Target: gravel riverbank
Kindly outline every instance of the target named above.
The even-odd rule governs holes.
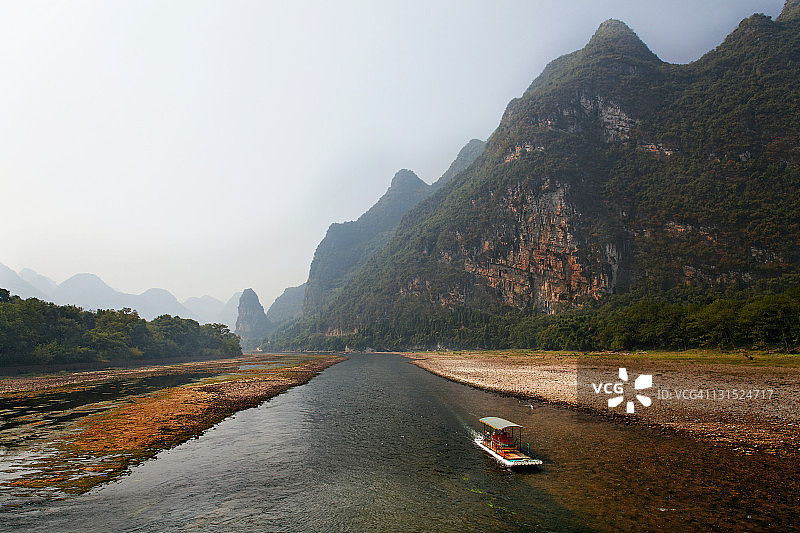
[[[748,360],[743,364],[696,360],[672,360],[644,355],[569,355],[463,352],[459,353],[405,353],[419,367],[446,378],[491,391],[558,404],[612,418],[675,430],[703,440],[731,447],[747,454],[759,451],[777,455],[800,457],[800,370],[791,359],[788,366],[761,364]],[[641,374],[652,375],[652,387],[634,391],[633,382]],[[609,398],[623,396],[622,403],[613,408],[608,405]],[[619,374],[619,368],[625,368],[629,380],[623,381]],[[626,408],[629,400],[635,412],[629,415]],[[636,398],[637,394],[650,398],[642,400]],[[613,384],[620,384],[616,392]]]

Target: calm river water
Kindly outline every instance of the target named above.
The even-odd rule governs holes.
[[[503,397],[444,380],[410,364],[407,359],[393,355],[355,355],[311,380],[253,409],[240,412],[203,434],[132,469],[131,474],[79,496],[35,501],[0,510],[0,527],[29,531],[502,531],[735,530],[784,530],[797,528],[799,465],[762,455],[746,456],[646,428],[610,422],[565,409]],[[504,470],[472,443],[479,416],[497,415],[527,426],[532,454],[545,461],[540,470],[519,474]]]

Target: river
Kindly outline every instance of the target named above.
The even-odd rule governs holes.
[[[258,407],[237,413],[198,437],[133,468],[129,474],[82,495],[34,500],[0,510],[2,528],[30,531],[392,531],[587,531],[707,529],[746,530],[785,530],[797,527],[799,465],[766,455],[745,455],[654,429],[604,420],[558,407],[500,396],[448,381],[419,369],[398,355],[354,355],[301,386],[295,387]],[[481,416],[501,416],[526,426],[532,454],[544,461],[542,468],[519,474],[502,468],[471,442]]]

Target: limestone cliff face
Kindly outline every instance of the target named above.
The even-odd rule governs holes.
[[[603,23],[585,48],[555,62],[536,80],[523,98],[510,102],[500,126],[486,146],[485,176],[490,176],[489,186],[477,187],[469,201],[474,215],[465,217],[462,227],[449,232],[451,244],[439,238],[440,261],[460,266],[479,283],[491,287],[500,303],[554,314],[587,298],[598,298],[628,286],[627,268],[632,261],[633,234],[606,206],[599,203],[608,173],[587,154],[607,150],[606,146],[630,144],[632,132],[648,117],[660,95],[648,92],[641,99],[630,96],[641,93],[642,80],[660,79],[662,63],[624,23],[612,20]],[[547,91],[547,83],[585,69],[594,75],[577,74],[556,91]],[[467,300],[471,290],[467,286],[462,292]],[[603,79],[593,74],[598,70],[605,71]],[[603,231],[598,231],[597,221],[602,220]]]
[[[477,243],[468,244],[463,237],[458,236],[459,250],[466,271],[475,275],[497,291],[503,303],[519,308],[531,307],[541,311],[552,313],[560,310],[582,297],[598,297],[616,289],[619,258],[616,243],[606,243],[601,250],[594,249],[581,234],[579,213],[568,199],[569,184],[548,179],[537,186],[519,184],[504,191],[497,201],[497,212],[504,222],[481,229]]]
[[[273,326],[267,318],[263,308],[256,293],[250,288],[244,290],[239,300],[238,315],[235,333],[244,339],[259,339],[268,335]]]
[[[436,308],[456,309],[464,305],[476,307],[501,304],[537,312],[555,313],[576,305],[588,298],[595,298],[627,288],[629,282],[632,240],[623,227],[599,234],[593,226],[597,216],[586,205],[585,189],[566,180],[530,177],[472,198],[462,217],[440,232],[434,243],[419,243],[424,249],[421,261],[431,266],[420,269],[396,269],[392,275],[398,280],[395,298],[409,301],[418,299]]]

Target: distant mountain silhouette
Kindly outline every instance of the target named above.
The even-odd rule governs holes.
[[[61,305],[74,305],[87,309],[117,309],[128,308],[135,309],[141,317],[149,320],[161,315],[167,314],[184,318],[199,319],[197,315],[184,306],[169,292],[163,289],[152,288],[138,295],[124,293],[116,290],[109,286],[94,274],[83,273],[75,275],[58,285],[52,296],[54,302]]]
[[[227,325],[231,331],[235,330],[238,314],[238,310],[239,300],[243,292],[236,292],[231,297],[224,305],[222,309],[217,316],[215,322]]]
[[[85,273],[81,273],[73,276],[60,284],[52,295],[53,301],[60,305],[74,305],[87,309],[118,309],[129,307],[129,302],[126,295],[111,288],[96,275]]]
[[[199,317],[202,322],[209,323],[219,322],[219,316],[225,305],[222,301],[207,295],[200,297],[191,297],[183,301],[183,305]]]
[[[131,306],[139,311],[139,315],[149,320],[151,316],[154,318],[161,315],[166,314],[194,319],[203,322],[198,316],[178,301],[169,291],[159,288],[151,288],[137,296],[133,295],[129,295],[129,299]]]
[[[203,316],[182,304],[167,290],[159,288],[151,288],[138,295],[121,292],[112,288],[96,275],[88,273],[77,274],[59,284],[29,268],[25,268],[18,273],[0,263],[0,287],[22,298],[35,298],[45,301],[51,301],[60,305],[72,305],[89,310],[98,309],[115,309],[130,308],[136,310],[142,318],[150,320],[164,314],[197,320],[202,323],[220,322],[226,324],[232,329],[235,324],[239,293],[231,299],[234,303],[222,321],[220,316],[225,309],[225,304],[208,296],[195,299],[209,305],[209,299],[216,302],[216,309]]]
[[[34,298],[63,305],[73,305],[87,310],[128,308],[136,310],[142,318],[149,320],[165,314],[196,320],[202,324],[209,323],[220,323],[228,326],[231,331],[235,329],[241,292],[237,292],[225,303],[210,296],[192,297],[181,303],[169,291],[159,288],[151,288],[138,295],[121,292],[111,287],[96,275],[88,273],[77,274],[59,284],[50,278],[29,268],[23,269],[18,273],[0,262],[0,288],[4,288],[23,299]]]
[[[47,300],[48,299],[45,293],[21,277],[14,271],[0,262],[0,288],[4,288],[8,290],[13,294],[20,296],[22,298],[30,298],[32,297]]]
[[[44,295],[52,295],[55,291],[58,285],[55,281],[45,276],[40,274],[29,268],[24,268],[18,273],[19,277],[23,279],[41,291]]]

